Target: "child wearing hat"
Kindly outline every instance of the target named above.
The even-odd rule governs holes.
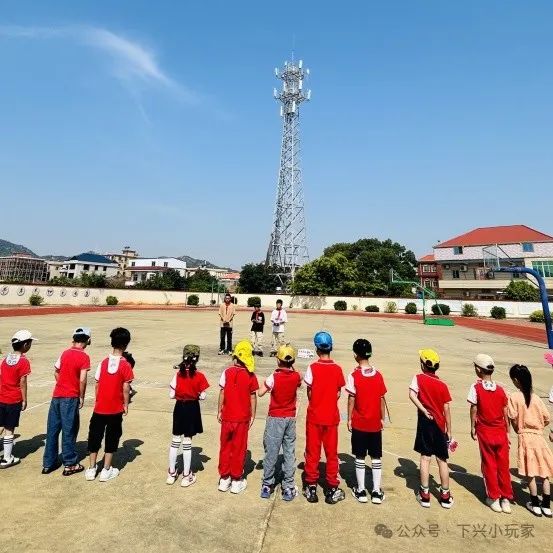
[[[197,434],[203,433],[203,428],[199,401],[206,398],[206,391],[209,384],[204,374],[196,369],[200,354],[200,347],[196,345],[185,345],[183,351],[182,362],[174,367],[176,372],[170,384],[170,398],[176,399],[173,414],[172,438],[169,453],[169,468],[166,483],[170,485],[174,484],[178,477],[176,465],[178,452],[182,442],[183,472],[181,487],[188,487],[196,482],[196,476],[191,470],[192,448],[192,438]]]
[[[20,330],[14,334],[11,341],[13,352],[8,354],[2,361],[0,365],[0,427],[4,427],[4,435],[3,440],[4,454],[0,462],[0,470],[19,464],[21,460],[13,455],[14,437],[14,431],[19,425],[20,415],[27,407],[27,376],[32,373],[29,361],[26,357],[26,353],[30,350],[34,338],[29,330]]]
[[[381,504],[385,497],[381,489],[382,467],[382,432],[386,409],[385,396],[387,390],[381,373],[368,362],[373,352],[371,344],[367,339],[357,339],[352,346],[355,359],[358,365],[348,377],[345,390],[349,394],[348,403],[348,429],[351,433],[352,453],[355,457],[355,463],[357,486],[352,488],[352,494],[360,503],[368,503],[367,493],[365,486],[365,473],[366,469],[365,458],[368,454],[371,458],[373,485],[370,501],[374,504]]]
[[[469,389],[467,400],[470,405],[471,435],[472,439],[478,441],[481,458],[481,467],[486,493],[486,504],[495,512],[511,513],[510,501],[513,497],[513,493],[509,468],[509,421],[507,411],[508,399],[503,387],[492,379],[494,368],[494,360],[487,354],[478,354],[473,362],[477,380]]]
[[[448,444],[451,438],[451,417],[449,404],[452,399],[447,385],[439,379],[436,373],[440,365],[439,355],[432,349],[422,349],[419,353],[421,372],[414,376],[409,387],[409,397],[416,407],[418,415],[416,436],[414,450],[420,454],[420,487],[417,493],[417,499],[421,505],[426,508],[430,507],[429,479],[429,469],[432,456],[436,457],[440,478],[440,493],[439,502],[442,507],[449,509],[454,503],[449,489]]]
[[[249,430],[255,419],[257,400],[256,392],[259,388],[258,380],[254,374],[255,364],[251,341],[243,340],[236,345],[233,354],[233,365],[224,370],[219,380],[220,390],[218,404],[218,420],[221,424],[219,463],[218,469],[220,476],[218,490],[222,492],[230,491],[231,493],[238,494],[245,490],[248,482],[243,477]]]
[[[264,499],[269,498],[275,485],[275,468],[281,447],[283,452],[283,461],[282,500],[291,501],[297,496],[297,489],[294,480],[294,476],[296,461],[295,453],[296,431],[296,413],[297,391],[301,384],[301,374],[294,369],[296,351],[289,345],[281,345],[276,352],[277,368],[265,381],[262,387],[258,392],[259,398],[270,392],[270,401],[264,436],[264,443],[265,455],[263,463],[264,473],[260,496]]]
[[[326,460],[326,476],[327,488],[325,492],[325,503],[334,504],[344,499],[345,495],[343,490],[339,488],[340,482],[338,476],[339,465],[338,456],[338,427],[340,419],[338,403],[341,393],[341,389],[345,384],[342,368],[330,358],[333,345],[332,336],[326,332],[317,332],[314,337],[314,343],[318,357],[307,369],[304,378],[307,388],[308,404],[306,420],[306,438],[303,493],[309,503],[318,503],[317,488],[317,483],[319,479],[319,465],[321,454],[321,447],[324,448]]]

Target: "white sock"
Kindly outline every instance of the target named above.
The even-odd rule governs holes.
[[[185,437],[183,441],[183,475],[188,475],[190,472],[191,463],[192,455],[192,439]]]
[[[176,464],[178,452],[181,442],[181,436],[177,436],[173,435],[172,440],[170,445],[169,456],[169,472],[174,473],[176,469]]]
[[[382,469],[382,463],[381,459],[371,459],[372,465],[373,490],[374,491],[381,491]]]
[[[3,439],[4,451],[4,459],[8,460],[11,459],[14,442],[14,436],[13,434],[11,435],[5,435]]]
[[[365,489],[365,471],[366,469],[365,460],[356,458],[355,461],[355,469],[357,481],[357,491],[361,491]]]

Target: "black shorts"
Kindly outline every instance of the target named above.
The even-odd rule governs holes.
[[[88,449],[89,453],[96,453],[100,450],[102,439],[105,437],[104,453],[115,453],[118,448],[120,439],[122,435],[122,423],[123,413],[115,414],[103,414],[93,413],[90,421],[88,439]]]
[[[192,437],[203,432],[203,428],[199,400],[185,401],[176,400],[173,415],[173,435],[178,436],[183,435],[187,437]]]
[[[352,428],[351,436],[352,454],[358,458],[364,458],[368,455],[372,458],[376,458],[378,459],[382,457],[382,431],[374,432],[369,432],[353,429]]]
[[[19,423],[22,406],[22,402],[12,404],[0,403],[0,426],[5,428],[14,429],[19,426]]]
[[[447,460],[449,456],[448,453],[447,436],[440,428],[434,420],[430,420],[426,416],[419,414],[418,418],[416,438],[414,446],[414,450],[424,456],[431,456],[433,455],[442,460]]]

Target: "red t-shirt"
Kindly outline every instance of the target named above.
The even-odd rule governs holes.
[[[274,417],[296,417],[296,411],[297,390],[301,385],[301,375],[296,371],[292,369],[278,369],[265,380],[265,386],[271,391],[268,415]]]
[[[23,397],[20,386],[21,379],[31,373],[31,369],[29,361],[23,354],[15,353],[10,353],[2,361],[0,368],[0,403],[11,404],[22,403]]]
[[[255,393],[259,388],[258,380],[254,374],[247,371],[244,367],[234,365],[224,370],[220,378],[219,385],[224,391],[224,399],[221,416],[224,421],[231,422],[248,422],[252,416],[251,405],[251,394]]]
[[[382,375],[374,368],[369,366],[367,367],[357,367],[348,377],[346,385],[346,391],[355,398],[352,416],[352,428],[366,432],[377,432],[382,430],[382,422],[381,399],[387,391]]]
[[[467,401],[477,407],[476,418],[476,427],[477,431],[488,428],[499,429],[506,433],[507,429],[504,414],[504,410],[508,403],[508,398],[502,386],[493,381],[488,381],[478,380],[469,390]]]
[[[53,393],[53,398],[76,398],[80,397],[80,376],[81,370],[90,370],[90,359],[87,353],[83,349],[72,347],[63,352],[54,365],[58,376],[56,384]]]
[[[99,365],[96,371],[95,378],[97,382],[96,400],[94,410],[95,413],[108,415],[113,414],[119,414],[124,412],[124,395],[123,393],[124,383],[130,383],[134,378],[133,370],[129,362],[122,357],[114,355],[109,355],[109,357],[103,360]]]
[[[442,381],[433,373],[420,373],[414,376],[409,388],[416,392],[419,400],[432,416],[441,430],[445,433],[446,427],[446,423],[444,409],[445,404],[451,402],[452,399],[447,385]]]
[[[335,425],[340,423],[340,416],[338,406],[338,393],[345,384],[342,368],[331,359],[320,359],[310,364],[304,376],[304,381],[311,390],[306,420],[309,423],[321,425]]]
[[[174,394],[174,398],[179,401],[189,401],[198,400],[201,393],[209,388],[209,384],[204,374],[200,371],[196,371],[193,376],[187,375],[183,375],[178,369],[171,382],[170,387]]]

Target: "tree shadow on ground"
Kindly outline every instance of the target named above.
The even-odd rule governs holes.
[[[20,435],[16,434],[15,436],[16,440],[14,447],[14,452],[21,460],[32,454],[36,452],[45,445],[46,434],[40,434],[29,439],[18,441]]]

